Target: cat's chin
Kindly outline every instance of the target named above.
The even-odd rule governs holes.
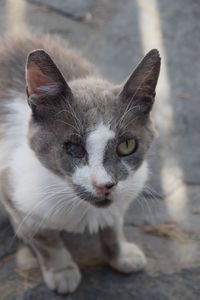
[[[107,198],[101,197],[97,197],[91,196],[89,197],[81,197],[82,200],[87,202],[96,207],[101,208],[105,208],[111,205],[112,204],[112,200]]]
[[[111,205],[112,201],[113,200],[109,199],[105,198],[106,199],[99,201],[91,203],[96,207],[103,208],[105,208]]]

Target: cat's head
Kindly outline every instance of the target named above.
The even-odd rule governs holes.
[[[146,154],[154,137],[154,131],[150,117],[150,112],[154,103],[155,91],[160,69],[160,57],[157,50],[152,50],[148,53],[125,83],[117,86],[97,78],[90,78],[78,79],[67,83],[55,64],[46,52],[37,49],[29,54],[27,62],[26,75],[28,103],[32,110],[32,116],[30,121],[28,138],[31,147],[42,164],[47,168],[70,183],[73,191],[76,196],[97,206],[105,206],[114,201],[118,194],[131,184],[132,190],[134,189],[134,178],[140,170]]]

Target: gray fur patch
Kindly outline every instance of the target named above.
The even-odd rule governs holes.
[[[99,235],[102,247],[103,252],[108,260],[112,260],[117,258],[120,252],[120,248],[119,243],[118,236],[114,229],[112,227],[108,227],[104,229],[102,229],[99,231]]]
[[[106,170],[111,177],[113,182],[116,184],[121,180],[125,180],[128,177],[129,173],[127,169],[123,163],[122,159],[117,155],[117,151],[118,139],[114,139],[109,141],[106,147],[104,155],[104,159],[103,164]]]

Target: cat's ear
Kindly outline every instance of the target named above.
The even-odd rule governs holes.
[[[154,101],[156,85],[158,80],[160,69],[161,59],[158,50],[153,49],[146,55],[136,68],[132,74],[126,82],[120,94],[124,102],[125,101],[129,101],[130,104],[133,103],[133,105],[137,106],[139,110],[143,113],[149,113],[152,107]]]
[[[70,87],[68,86],[61,73],[56,65],[47,53],[43,50],[36,50],[28,54],[26,69],[26,91],[28,99],[29,106],[30,106],[35,116],[41,117],[51,108],[58,105],[59,101],[63,101],[63,99],[72,98],[72,93]]]

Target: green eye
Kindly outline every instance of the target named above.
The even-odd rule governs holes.
[[[119,144],[118,143],[117,152],[120,157],[121,156],[127,156],[131,154],[136,150],[137,144],[135,139],[131,139],[127,140]]]

